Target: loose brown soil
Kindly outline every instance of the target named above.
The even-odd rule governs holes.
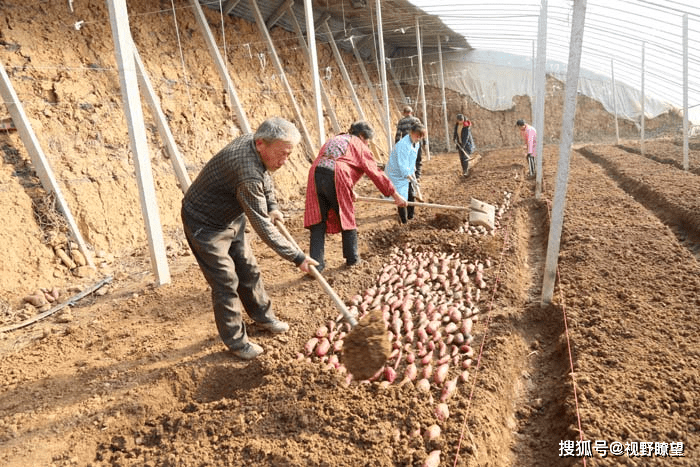
[[[619,149],[592,145],[598,164],[574,151],[555,303],[545,309],[539,306],[541,272],[546,246],[550,192],[535,201],[533,182],[525,178],[519,149],[487,152],[467,181],[460,177],[456,154],[439,154],[427,163],[423,181],[433,202],[466,203],[469,197],[500,204],[504,192],[513,192],[513,203],[495,236],[480,237],[434,227],[440,213],[422,209],[409,227],[399,226],[392,206],[363,205],[358,216],[364,265],[358,271],[344,267],[339,237],[328,239],[326,278],[342,298],[350,297],[373,285],[393,248],[407,244],[494,261],[486,276],[493,289],[480,302],[485,314],[474,328],[476,354],[469,379],[448,402],[450,413],[436,442],[415,435],[438,421],[433,413],[436,394],[417,392],[412,385],[346,384],[343,374],[295,358],[315,329],[338,314],[319,286],[279,260],[258,240],[253,243],[278,314],[293,325],[289,334],[275,337],[252,328],[252,338],[267,350],[254,362],[239,362],[226,353],[215,332],[207,287],[195,264],[184,256],[171,285],[154,288],[134,275],[109,287],[109,293],[81,301],[69,313],[4,336],[1,375],[5,382],[2,399],[2,465],[290,465],[419,465],[429,452],[440,448],[444,465],[549,465],[573,465],[582,461],[559,457],[559,441],[580,439],[578,412],[584,440],[684,442],[684,457],[612,458],[630,465],[696,465],[698,436],[699,347],[697,342],[700,278],[698,260],[664,223],[609,176],[603,162],[630,171],[645,161],[618,157]],[[655,174],[697,187],[699,181],[670,166],[649,161]],[[309,240],[301,225],[301,211],[290,203],[288,226],[302,246]],[[545,179],[554,179],[555,148],[546,147]],[[375,193],[370,183],[362,181],[361,193]],[[588,464],[606,466],[609,462],[595,457]]]
[[[554,302],[542,307],[541,292],[559,147],[545,147],[543,194],[535,198],[535,181],[525,178],[523,152],[512,122],[531,111],[525,98],[516,98],[512,110],[498,113],[476,108],[468,98],[448,93],[450,112],[470,114],[480,155],[464,180],[456,153],[435,153],[426,161],[421,184],[428,203],[466,206],[472,198],[503,207],[496,232],[483,236],[465,226],[466,215],[418,207],[410,225],[400,226],[393,205],[357,204],[362,266],[345,268],[338,235],[327,239],[324,277],[348,306],[380,281],[383,269],[401,254],[425,254],[486,264],[473,322],[471,367],[447,403],[450,417],[441,422],[434,413],[442,393],[434,387],[418,392],[415,383],[347,382],[346,375],[314,357],[303,358],[303,346],[323,326],[338,319],[334,304],[318,284],[278,257],[253,235],[251,241],[277,315],[291,324],[290,332],[276,337],[251,324],[250,337],[266,351],[251,363],[234,359],[220,342],[212,317],[210,291],[185,243],[178,218],[181,193],[152,122],[147,117],[148,141],[173,282],[156,288],[143,227],[105,1],[76,0],[70,13],[66,2],[2,2],[4,21],[0,33],[0,55],[97,262],[97,272],[58,262],[54,246],[73,250],[16,132],[0,132],[3,163],[0,173],[0,254],[0,327],[37,315],[35,307],[22,305],[22,297],[40,288],[60,287],[62,301],[106,277],[114,277],[108,285],[41,321],[0,335],[0,466],[420,466],[431,451],[440,450],[442,466],[581,466],[582,459],[560,456],[563,440],[619,442],[631,448],[641,442],[672,443],[669,454],[600,456],[594,451],[586,465],[700,466],[700,321],[700,189],[698,141],[690,141],[690,172],[679,170],[682,148],[675,139],[647,141],[643,157],[637,141],[612,145],[611,118],[594,103],[583,100],[577,119],[577,140],[609,142],[578,147],[572,154]],[[129,2],[131,29],[192,175],[240,130],[209,57],[187,1],[178,1],[175,20],[170,2]],[[292,115],[280,81],[258,55],[266,50],[253,24],[230,18],[222,32],[218,14],[207,12],[217,37],[226,36],[231,73],[253,127],[269,115]],[[288,229],[305,249],[310,238],[302,225],[307,156],[302,147],[275,177]],[[272,32],[308,123],[313,113],[307,70],[295,36],[275,27]],[[354,119],[350,95],[337,73],[329,48],[319,46],[320,65],[333,67],[334,79],[325,82],[344,128]],[[556,144],[556,117],[549,118],[543,141]],[[437,292],[459,304],[456,288],[431,285]],[[174,21],[188,44],[182,67]],[[366,178],[358,186],[359,195],[376,196],[377,191]],[[678,121],[667,115],[648,128],[674,127]],[[435,441],[422,436],[435,423],[442,429]],[[558,116],[562,106],[553,98],[547,115]],[[356,65],[348,67],[355,83],[363,81]],[[380,113],[372,109],[368,118],[380,129]],[[369,92],[358,85],[358,92],[371,110]],[[430,120],[440,139],[441,114]],[[628,121],[621,130],[629,137],[635,126]]]
[[[368,379],[382,369],[390,355],[392,347],[388,338],[380,310],[374,310],[358,321],[358,325],[346,336],[343,347],[342,360],[351,375],[358,381]]]

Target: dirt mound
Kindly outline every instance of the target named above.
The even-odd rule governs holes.
[[[392,348],[387,336],[381,310],[374,310],[358,320],[358,325],[345,337],[342,360],[351,375],[358,381],[367,379],[376,374],[384,365],[389,357]]]

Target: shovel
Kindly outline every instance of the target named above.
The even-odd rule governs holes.
[[[315,267],[310,264],[309,269],[314,277],[333,301],[351,327],[351,331],[345,336],[343,350],[343,363],[356,380],[365,380],[378,373],[383,367],[390,356],[391,346],[386,331],[381,311],[377,310],[371,312],[359,323],[350,313],[343,302]],[[275,225],[287,240],[299,248],[296,242],[280,220],[276,220]]]
[[[331,298],[338,309],[353,329],[358,324],[356,319],[351,314],[341,299],[330,286],[315,266],[311,265],[309,267],[312,276],[317,280],[324,290]],[[277,220],[276,219],[275,224],[285,238],[291,242],[295,246],[300,249],[298,245],[294,239],[281,221]]]
[[[423,202],[424,198],[421,191],[420,186],[416,178],[412,175],[411,174],[408,178],[412,188],[415,199],[419,202]]]
[[[467,157],[467,161],[470,161],[474,159],[474,158],[469,156],[468,152],[464,148],[459,142],[455,141],[455,144],[465,153]]]
[[[407,206],[423,207],[427,208],[444,209],[453,210],[468,211],[471,209],[468,207],[455,206],[447,205],[429,203],[412,202],[408,201]],[[376,203],[391,204],[395,204],[394,200],[387,199],[377,198],[358,196],[356,201],[372,202]]]

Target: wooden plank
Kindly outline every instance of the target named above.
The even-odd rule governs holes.
[[[0,63],[0,94],[17,129],[21,139],[29,155],[37,175],[46,193],[53,193],[59,210],[63,213],[72,235],[78,245],[80,252],[84,255],[89,266],[94,268],[93,260],[68,205],[63,196],[59,185],[53,173],[48,160],[43,151],[27,117],[2,63]]]
[[[347,87],[348,87],[354,104],[360,120],[366,120],[365,114],[360,103],[352,82],[345,66],[341,55],[327,21],[322,22],[322,29],[324,29],[327,36],[337,63]]]
[[[252,133],[252,131],[245,112],[241,105],[234,85],[228,73],[224,58],[221,55],[206,18],[198,0],[192,0],[193,10],[197,21],[201,29],[210,54],[214,60],[218,72],[223,82],[231,102],[234,107],[238,121],[243,133]]]
[[[257,25],[267,44],[273,63],[287,93],[293,107],[295,115],[297,120],[297,124],[301,127],[301,132],[308,149],[311,154],[308,155],[310,161],[314,160],[317,153],[320,148],[316,147],[311,138],[305,123],[303,116],[294,96],[293,91],[289,83],[284,70],[278,56],[274,45],[268,31],[261,13],[257,4],[257,0],[250,0],[251,7],[255,16]]]
[[[139,192],[142,214],[144,218],[150,253],[151,263],[158,285],[169,283],[170,277],[151,168],[145,129],[135,67],[134,48],[129,26],[126,0],[107,0],[109,8],[110,20],[115,48],[115,54],[119,71],[120,85],[134,160],[135,169]]]
[[[386,115],[382,108],[371,80],[365,67],[364,62],[352,38],[350,41],[352,46],[353,52],[358,63],[358,64],[375,106],[379,111],[380,116],[383,122],[387,122]],[[389,138],[391,141],[391,130],[387,127],[383,125],[385,135],[390,136]],[[389,147],[391,151],[391,145]]]
[[[396,87],[399,91],[402,101],[401,100],[401,105],[399,106],[400,110],[402,110],[404,105],[407,104],[407,100],[406,96],[396,75],[390,62],[389,72]]]
[[[173,167],[181,189],[184,194],[191,184],[191,181],[184,162],[170,129],[166,118],[162,111],[159,100],[153,88],[139,53],[134,44],[134,58],[138,71],[137,75],[141,87],[152,113],[162,141],[165,147]]]
[[[286,0],[269,19],[265,23],[268,30],[272,29],[272,28],[287,11],[290,8],[294,5],[294,0]]]
[[[240,1],[241,0],[228,0],[224,5],[222,9],[223,14],[228,15],[230,15],[232,11],[233,11]]]

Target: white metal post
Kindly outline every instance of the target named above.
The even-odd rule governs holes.
[[[381,4],[380,0],[376,0],[376,8],[379,52],[381,81],[383,92],[383,97],[384,113],[388,148],[389,154],[393,147],[393,141],[391,127],[388,90],[386,70],[386,62],[383,35],[383,28],[381,10]]]
[[[531,74],[531,95],[535,98],[534,102],[531,97],[531,120],[533,123],[537,120],[536,115],[537,117],[536,103],[536,88],[535,84],[536,66],[535,41],[533,39],[531,42],[532,53],[531,58],[532,65]]]
[[[617,111],[617,107],[616,100],[617,102],[616,92],[616,88],[614,70],[614,61],[615,60],[611,59],[611,71],[612,91],[613,107],[614,111],[615,125],[616,143],[618,146],[620,142],[619,131],[618,116]]]
[[[134,162],[142,213],[145,223],[146,231],[149,242],[151,265],[155,274],[157,284],[162,285],[170,282],[170,276],[165,249],[148,149],[146,134],[136,73],[133,42],[129,26],[126,0],[106,0],[108,4],[116,58],[119,71],[120,84],[131,147],[134,157]]]
[[[422,118],[421,120],[426,130],[426,136],[423,148],[423,153],[426,157],[426,160],[430,160],[429,142],[429,138],[427,108],[425,93],[423,68],[421,36],[419,22],[419,17],[417,16],[415,20],[416,24],[416,35],[418,56],[419,76],[419,91],[420,99],[422,102]]]
[[[540,199],[542,191],[543,169],[545,126],[546,68],[546,50],[547,34],[548,0],[542,0],[538,28],[537,59],[536,85],[535,96],[535,113],[536,117],[535,126],[537,132],[536,155],[536,190],[535,195],[536,199]]]
[[[440,75],[441,93],[443,112],[444,118],[446,151],[448,152],[451,150],[450,145],[449,125],[448,120],[448,115],[446,99],[445,87],[444,72],[443,63],[443,59],[441,47],[441,38],[439,34],[437,37],[438,46],[438,50],[440,70]]]
[[[569,55],[562,124],[559,161],[554,195],[543,282],[541,304],[544,306],[552,302],[559,254],[568,180],[571,148],[573,141],[573,134],[581,54],[585,22],[586,0],[578,0],[574,2]]]
[[[683,116],[683,166],[684,170],[689,171],[689,165],[688,118],[688,15],[687,13],[683,15],[683,109],[684,107]]]
[[[316,116],[319,139],[319,149],[325,142],[325,124],[323,114],[319,73],[316,44],[313,11],[311,0],[304,0],[304,7],[308,48],[309,53],[308,57],[311,67],[311,75],[315,102]],[[293,16],[294,14],[292,7],[289,6],[288,13]]]
[[[641,113],[640,118],[641,122],[640,143],[640,149],[641,155],[645,155],[645,42],[642,42],[641,61]]]
[[[329,115],[334,132],[337,134],[341,132],[340,126],[337,120],[336,113],[320,79],[317,74],[316,78],[319,82],[319,87],[323,103]],[[291,6],[288,9],[288,14],[290,17],[298,37],[301,46],[308,59],[310,56],[309,49],[304,38],[302,30]],[[314,47],[316,47],[315,33],[312,38]],[[322,110],[320,118],[323,118]],[[324,138],[324,144],[325,142],[325,136]]]

